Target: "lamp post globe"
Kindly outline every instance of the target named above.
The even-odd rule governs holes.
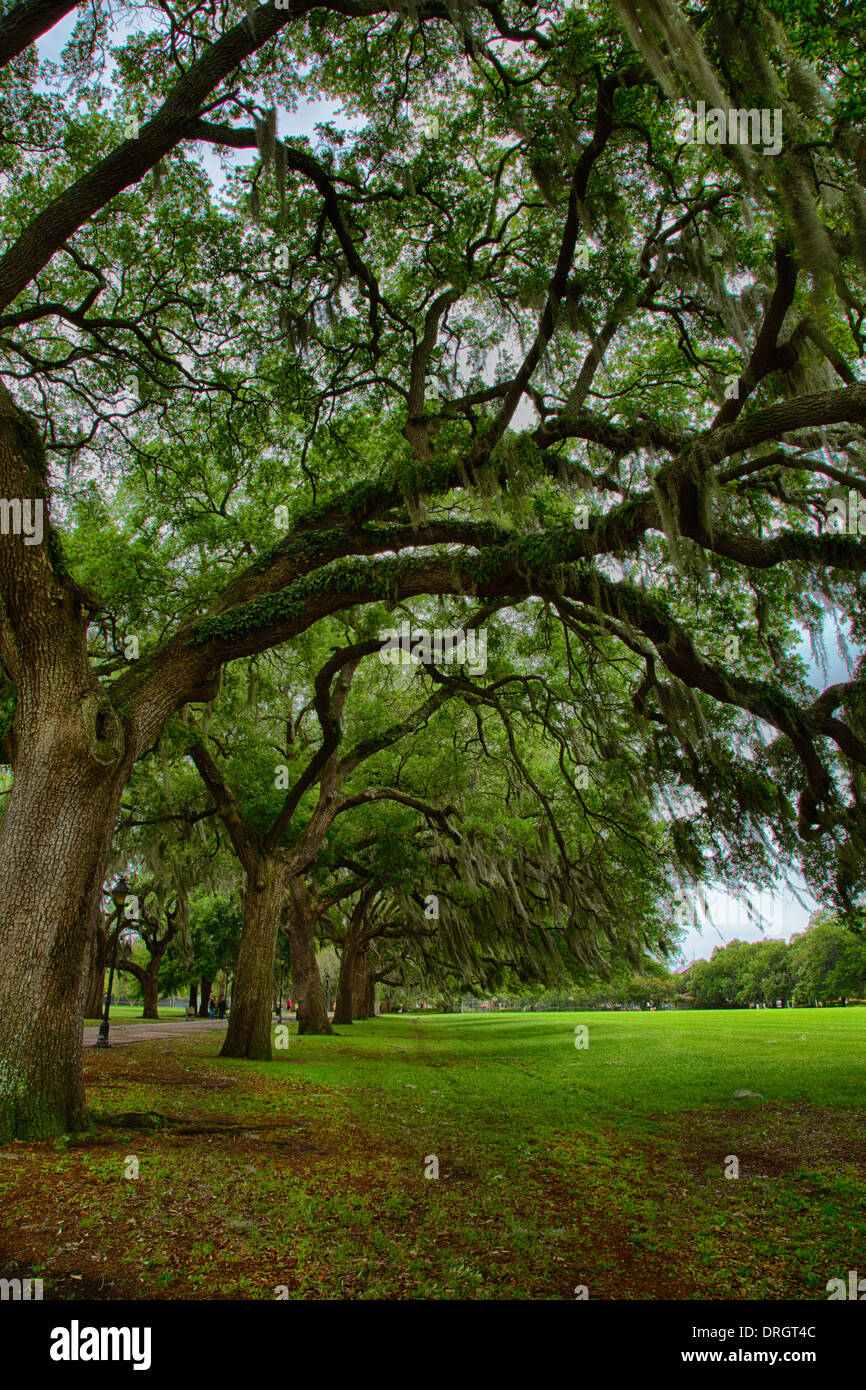
[[[125,876],[120,876],[113,887],[110,891],[110,895],[115,905],[119,911],[123,908],[130,891],[128,883]]]

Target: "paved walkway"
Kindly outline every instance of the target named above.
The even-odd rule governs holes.
[[[175,1021],[134,1024],[110,1022],[109,1041],[111,1046],[132,1042],[198,1032],[225,1031],[228,1025],[226,1020],[197,1019],[193,1020],[179,1019]],[[84,1031],[84,1047],[95,1045],[99,1030],[99,1026],[85,1026]]]

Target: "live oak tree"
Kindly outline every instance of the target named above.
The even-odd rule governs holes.
[[[165,969],[171,961],[171,992],[179,992],[195,980],[197,1002],[200,985],[204,1018],[212,983],[224,966],[223,951],[213,955],[212,934],[202,920],[214,916],[216,903],[237,887],[235,867],[219,834],[212,829],[213,804],[194,797],[200,788],[193,766],[176,753],[183,748],[188,721],[179,720],[165,729],[157,744],[137,764],[124,791],[114,835],[110,876],[124,872],[132,889],[124,911],[127,922],[137,924],[144,947],[131,960],[147,972],[148,1007],[155,1007],[160,979],[165,990],[169,987]],[[135,968],[130,972],[143,984],[143,978]]]
[[[461,592],[550,614],[579,646],[602,635],[620,655],[648,749],[682,778],[672,809],[687,861],[715,831],[718,862],[733,841],[748,868],[799,855],[810,885],[850,905],[863,891],[863,686],[860,671],[816,690],[798,650],[805,630],[820,648],[828,609],[855,649],[863,641],[863,283],[866,264],[866,158],[849,66],[832,43],[834,4],[810,29],[806,5],[787,0],[773,12],[720,0],[682,11],[670,0],[622,0],[595,8],[420,4],[398,14],[373,0],[235,9],[140,10],[108,73],[109,11],[83,13],[60,74],[37,73],[33,41],[71,8],[67,0],[24,0],[0,20],[4,253],[0,257],[0,499],[0,652],[5,758],[14,775],[1,826],[0,1132],[37,1138],[82,1122],[81,1035],[87,952],[120,802],[132,768],[180,708],[215,698],[220,668],[284,642],[346,608]],[[133,476],[152,506],[135,539],[175,523],[174,555],[153,602],[166,617],[136,657],[102,615],[102,578],[63,549],[73,514],[115,508],[114,489]],[[782,114],[779,155],[737,144],[680,143],[678,102]],[[323,124],[314,141],[291,133],[295,103],[310,93],[344,105],[352,128]],[[201,162],[205,150],[227,160],[220,188],[211,187]]]
[[[208,1003],[212,990],[218,999],[230,997],[231,982],[237,959],[242,921],[242,911],[238,903],[237,884],[231,892],[213,890],[201,885],[190,893],[190,917],[188,931],[184,940],[176,938],[166,951],[161,974],[163,988],[166,993],[180,993],[189,988],[190,1007],[198,1007],[199,1016],[208,1018]]]
[[[384,798],[406,801],[435,815],[437,809],[395,787],[366,786],[350,795],[347,784],[383,748],[408,737],[424,725],[449,696],[447,687],[429,694],[401,710],[384,707],[385,718],[376,729],[367,722],[363,735],[352,741],[344,737],[344,710],[360,663],[380,652],[381,639],[371,638],[337,647],[323,662],[314,679],[308,702],[297,712],[281,710],[278,717],[285,723],[285,745],[276,747],[280,760],[266,768],[266,786],[256,785],[243,761],[244,785],[239,796],[202,738],[190,743],[189,752],[213,800],[245,875],[244,920],[237,969],[237,993],[221,1055],[271,1058],[270,1005],[277,939],[283,910],[287,909],[292,975],[298,1000],[298,1023],[300,1033],[331,1032],[315,955],[315,913],[306,882],[334,818],[353,805]],[[311,740],[303,724],[306,712],[315,716],[319,733]],[[267,807],[268,790],[283,787],[272,808]],[[244,812],[244,800],[252,801],[253,815]],[[294,691],[303,698],[303,683],[297,680]]]
[[[334,1025],[351,1025],[356,1018],[367,1018],[375,1013],[375,979],[368,957],[371,943],[387,931],[386,907],[379,892],[371,885],[366,885],[358,890],[356,902],[352,906],[346,919],[346,929],[341,941],[340,968],[337,984],[333,1020]]]
[[[454,989],[498,986],[503,980],[554,983],[590,978],[669,953],[676,935],[669,908],[676,888],[677,826],[652,820],[651,806],[638,789],[637,743],[623,726],[620,740],[612,738],[618,714],[624,726],[626,710],[613,707],[614,679],[607,685],[608,709],[592,720],[595,673],[589,664],[570,675],[583,678],[583,709],[568,703],[568,678],[537,675],[530,660],[521,671],[508,670],[500,658],[483,679],[438,675],[460,687],[460,702],[450,702],[408,747],[385,748],[376,760],[375,779],[452,805],[445,818],[414,822],[407,804],[374,801],[333,825],[317,864],[316,897],[324,906],[320,928],[344,954],[334,1023],[357,1017],[371,975],[396,986],[414,982]],[[601,748],[581,743],[584,729],[595,726],[612,735]],[[554,639],[548,652],[569,672],[566,649]]]
[[[628,684],[604,666],[603,643],[580,649],[581,668],[555,628],[518,629],[510,613],[462,613],[454,600],[448,607],[420,613],[419,658],[394,667],[374,659],[382,640],[359,641],[349,625],[322,624],[309,638],[229,676],[200,733],[177,719],[161,740],[162,778],[143,775],[156,759],[139,764],[127,792],[136,808],[123,820],[125,854],[134,853],[133,834],[141,838],[138,854],[156,868],[172,835],[174,878],[195,877],[178,871],[178,848],[217,810],[232,844],[277,887],[267,901],[246,889],[245,925],[225,1055],[269,1056],[271,975],[284,899],[289,905],[287,928],[300,1031],[330,1031],[316,967],[315,938],[325,935],[343,947],[343,978],[357,981],[349,1004],[345,982],[337,995],[337,1021],[368,1008],[372,971],[364,969],[363,941],[334,931],[334,913],[368,883],[400,892],[395,917],[363,923],[363,938],[387,936],[389,942],[436,936],[435,924],[417,918],[431,889],[441,894],[446,925],[438,950],[457,950],[452,966],[465,984],[509,963],[527,979],[560,977],[567,961],[597,970],[630,958],[653,936],[675,884],[661,869],[676,853],[676,826],[654,827],[647,793],[638,786],[646,750],[628,727],[632,714]],[[452,632],[460,622],[484,641],[486,674],[422,659],[431,627]],[[473,917],[484,927],[486,947],[467,958],[462,940]],[[437,828],[448,834],[450,863],[436,846],[431,859],[428,833]],[[190,753],[214,799],[202,795],[189,778]],[[169,745],[185,756],[178,768],[165,765]],[[548,677],[537,674],[540,657],[554,669]],[[545,835],[554,842],[553,856],[539,847]],[[414,903],[406,911],[408,882],[413,882]],[[571,704],[580,679],[581,709]],[[346,825],[357,843],[346,849]],[[377,626],[375,607],[364,620]]]
[[[633,715],[628,686],[605,661],[604,643],[587,644],[576,658],[555,628],[522,634],[508,611],[461,612],[455,600],[447,608],[419,613],[418,657],[402,665],[382,664],[382,635],[361,642],[347,624],[336,646],[325,623],[310,640],[260,664],[245,689],[225,687],[206,737],[188,745],[246,874],[245,921],[237,972],[237,993],[223,1055],[270,1056],[270,983],[284,902],[300,1032],[330,1032],[315,960],[315,937],[328,929],[332,908],[354,892],[353,882],[320,884],[316,868],[333,869],[347,823],[365,847],[364,864],[350,866],[366,880],[374,867],[396,886],[403,909],[409,880],[421,905],[424,873],[428,892],[443,893],[443,953],[453,949],[466,981],[486,964],[461,946],[464,921],[476,916],[487,937],[486,963],[516,962],[526,979],[561,971],[563,959],[605,970],[607,960],[631,959],[654,935],[661,950],[661,903],[672,895],[676,880],[661,867],[677,856],[676,823],[655,828],[642,770],[646,750],[628,728]],[[430,660],[430,629],[453,631],[461,625],[485,643],[485,673]],[[391,938],[420,933],[415,908],[387,929]],[[351,963],[363,944],[351,932],[343,943],[346,973],[361,974]],[[343,988],[337,995],[337,1020],[356,1011]],[[418,827],[441,833],[441,844],[422,848]],[[555,668],[549,677],[537,674],[540,657]],[[450,890],[435,881],[445,865]],[[571,704],[579,679],[582,709]],[[258,876],[271,891],[255,891]],[[363,619],[376,625],[375,607]],[[313,681],[304,672],[321,664]]]
[[[134,949],[128,956],[118,959],[118,969],[131,975],[141,989],[143,1007],[142,1018],[158,1019],[158,1003],[160,991],[160,971],[165,952],[182,927],[184,910],[188,912],[188,903],[181,901],[167,906],[155,890],[150,889],[140,894],[135,929],[144,947],[145,961],[137,960]]]

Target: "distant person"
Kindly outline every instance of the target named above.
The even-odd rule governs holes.
[[[289,1013],[292,1011],[292,1001],[289,997],[286,1002],[286,1008]]]
[[[218,1016],[220,1020],[224,1020],[226,1016],[227,1005],[227,1001],[226,997],[222,997],[219,1001],[218,1010]]]
[[[210,1019],[214,1019],[216,1011],[214,998],[211,996],[208,1003],[208,1013]]]

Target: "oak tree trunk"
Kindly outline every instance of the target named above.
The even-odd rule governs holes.
[[[105,976],[107,939],[103,922],[103,916],[98,896],[94,895],[94,903],[87,971],[88,981],[84,1012],[85,1019],[94,1019],[100,1017],[103,1009],[106,983]]]
[[[0,962],[0,1138],[41,1139],[83,1124],[82,1027],[96,895],[101,892],[117,806],[129,769],[126,729],[91,670],[86,641],[93,600],[71,580],[50,527],[47,466],[39,432],[2,386],[0,390],[0,497],[24,499],[40,519],[39,533],[0,535],[0,675],[6,692],[15,694],[12,720],[1,731],[3,760],[12,765],[13,783],[0,827]]]
[[[139,984],[142,992],[143,1011],[141,1016],[146,1019],[158,1020],[159,968],[161,957],[151,958],[146,968],[134,962],[126,961],[118,963],[118,970],[122,972],[133,976]]]
[[[208,1006],[211,993],[212,982],[203,976],[200,982],[200,1000],[198,1012],[198,1017],[203,1018],[209,1018],[209,1013]]]
[[[41,1139],[85,1124],[82,1058],[84,1011],[93,898],[101,887],[117,801],[111,785],[94,777],[85,760],[81,769],[63,767],[63,747],[52,746],[47,758],[42,748],[18,759],[13,787],[0,829],[0,875],[4,891],[0,926],[0,1138]]]
[[[354,976],[358,952],[358,946],[349,933],[341,957],[333,1020],[333,1025],[347,1025],[353,1023],[354,987]]]
[[[143,1009],[142,1018],[158,1020],[158,1006],[159,986],[158,971],[159,965],[157,961],[156,970],[150,969],[145,970],[141,981],[143,997]]]
[[[333,1031],[328,1015],[315,949],[314,920],[309,910],[306,886],[302,878],[291,878],[289,892],[289,917],[288,924],[293,984],[299,1035],[332,1035]]]
[[[286,888],[284,872],[272,861],[266,863],[259,873],[248,879],[231,1014],[225,1041],[219,1056],[271,1060],[271,1007],[277,940]]]
[[[366,951],[360,949],[357,954],[351,979],[352,985],[352,1013],[355,1020],[364,1020],[370,1016],[369,1005],[369,988],[371,984],[367,969]]]

